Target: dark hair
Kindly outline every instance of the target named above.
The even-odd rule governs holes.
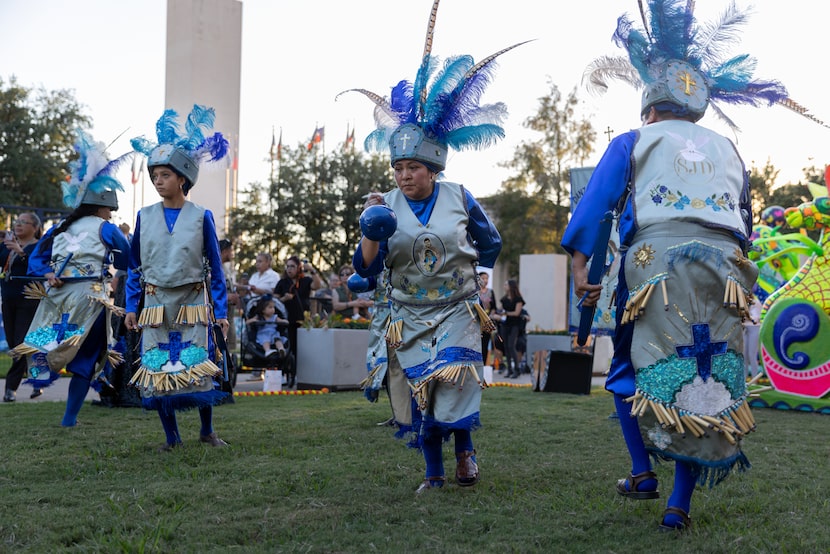
[[[42,253],[51,248],[54,238],[67,229],[74,222],[84,217],[95,215],[102,206],[87,204],[81,204],[62,221],[51,235],[39,243],[38,248],[38,253]]]
[[[297,267],[297,276],[302,278],[303,274],[302,266],[299,259],[297,255],[291,255],[286,260],[286,264],[289,262],[294,262]],[[288,277],[286,270],[285,277]]]
[[[508,295],[511,299],[515,299],[521,297],[521,293],[519,291],[518,284],[516,280],[512,279],[508,279],[507,283],[508,285]]]
[[[226,250],[227,249],[231,247],[232,245],[231,241],[227,239],[222,239],[218,242],[220,251]]]
[[[270,294],[263,294],[257,301],[251,309],[248,315],[249,318],[253,317],[262,318],[264,309],[268,303],[274,302],[273,296]]]

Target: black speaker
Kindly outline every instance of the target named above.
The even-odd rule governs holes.
[[[536,391],[578,394],[590,394],[592,374],[593,356],[588,354],[564,351],[549,351],[547,363],[536,374]]]

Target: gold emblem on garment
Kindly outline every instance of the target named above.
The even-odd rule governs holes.
[[[747,267],[752,263],[749,259],[745,257],[741,249],[737,248],[733,251],[736,258],[736,264],[739,268],[743,268]]]
[[[95,282],[91,284],[91,290],[96,293],[100,293],[103,289],[103,287],[101,283]]]
[[[654,256],[656,252],[651,245],[647,244],[642,246],[636,251],[634,255],[634,259],[635,267],[640,266],[644,268],[648,265],[650,265],[654,259]]]

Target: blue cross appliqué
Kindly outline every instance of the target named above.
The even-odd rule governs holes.
[[[52,325],[52,329],[57,332],[55,339],[58,343],[62,342],[64,339],[67,331],[71,332],[77,330],[78,326],[75,324],[69,324],[69,314],[64,312],[61,316],[61,321],[58,323]]]
[[[181,336],[182,336],[180,332],[169,332],[169,343],[158,343],[159,349],[169,351],[169,356],[170,362],[174,364],[179,361],[182,350],[191,345],[190,341],[181,342]]]
[[[695,358],[696,360],[699,376],[706,382],[711,375],[712,358],[716,355],[726,354],[727,348],[727,341],[711,341],[709,324],[703,323],[699,323],[691,325],[692,335],[694,340],[693,344],[676,346],[677,355],[681,358]]]

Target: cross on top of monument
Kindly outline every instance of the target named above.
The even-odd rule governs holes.
[[[606,134],[608,138],[609,143],[610,142],[612,134],[615,132],[608,126],[604,134]]]
[[[175,363],[179,361],[181,353],[184,349],[191,345],[190,341],[181,342],[181,338],[182,336],[180,332],[169,332],[169,343],[158,343],[159,349],[169,351],[170,362]]]
[[[717,355],[725,354],[727,350],[727,341],[711,341],[709,324],[700,323],[691,325],[693,341],[694,340],[693,344],[676,346],[677,355],[681,358],[695,358],[699,376],[706,382],[711,375],[712,358]]]
[[[56,340],[59,343],[64,340],[67,331],[75,331],[79,327],[75,324],[69,324],[69,313],[62,313],[60,322],[52,325],[53,330],[57,331]]]

